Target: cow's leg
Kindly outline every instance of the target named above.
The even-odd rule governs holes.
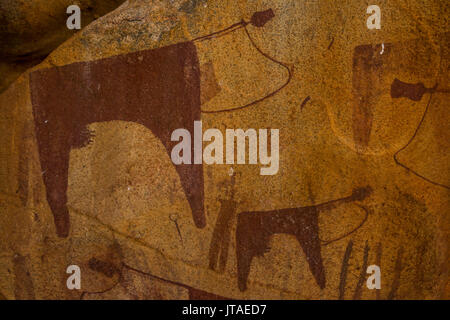
[[[251,263],[254,256],[262,256],[267,251],[269,239],[271,234],[270,230],[270,225],[264,223],[262,217],[257,213],[246,212],[238,214],[238,219],[236,233],[236,250],[237,260],[238,286],[241,292],[247,290],[247,281],[250,271]]]
[[[191,208],[194,222],[198,228],[202,228],[206,226],[206,222],[204,210],[204,189],[203,170],[203,166],[199,164],[194,165],[194,164],[189,165],[187,164],[183,164],[179,165],[174,165],[180,178],[181,184]]]
[[[206,227],[206,221],[204,209],[204,189],[203,164],[180,164],[174,166],[178,174],[183,190],[191,208],[193,219],[196,227],[201,228]],[[160,124],[162,123],[156,123],[150,119],[149,119],[143,123],[149,129],[158,137],[164,146],[170,159],[171,157],[172,149],[176,143],[176,142],[171,141],[171,135],[173,130],[170,126],[165,127]],[[191,124],[187,121],[179,125],[180,128],[185,128],[193,130],[193,120]],[[194,150],[191,150],[192,154]]]
[[[43,178],[46,189],[46,196],[53,215],[57,234],[60,237],[67,237],[70,229],[70,222],[67,204],[68,169],[69,165],[70,143],[68,136],[61,131],[40,127],[37,132],[40,160]]]
[[[247,281],[249,274],[250,270],[251,262],[253,258],[256,254],[253,249],[251,245],[251,234],[241,229],[239,223],[237,227],[236,240],[236,248],[237,262],[238,282],[238,286],[240,291],[245,291],[247,288]]]
[[[299,230],[296,235],[298,241],[304,252],[311,271],[317,283],[322,290],[325,287],[326,283],[324,268],[321,253],[321,249],[319,236],[318,219],[318,212],[316,209],[303,213],[301,219],[298,220],[299,225]]]

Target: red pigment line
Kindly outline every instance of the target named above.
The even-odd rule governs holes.
[[[380,267],[381,268],[382,249],[382,245],[380,241],[377,246],[376,261],[376,265]],[[380,300],[380,290],[376,290],[376,299],[379,300]]]
[[[429,109],[432,99],[433,93],[430,93],[430,96],[424,112],[420,121],[417,127],[409,141],[400,149],[393,155],[393,158],[396,164],[402,167],[407,170],[407,171],[412,173],[418,177],[434,185],[442,187],[448,189],[450,189],[450,187],[446,185],[433,181],[420,174],[402,163],[397,158],[399,153],[407,148],[412,142],[416,137],[418,132],[422,125],[425,119]]]
[[[364,253],[363,264],[361,270],[360,276],[357,284],[356,287],[354,295],[353,300],[360,300],[361,298],[363,285],[366,278],[366,274],[368,263],[368,257],[370,248],[369,247],[367,240],[366,241]]]
[[[333,37],[327,49],[330,50],[334,42],[334,37]]]
[[[345,288],[347,276],[348,268],[349,264],[348,264],[351,254],[353,245],[353,241],[351,239],[348,243],[343,259],[342,264],[340,276],[339,293],[339,300],[343,300],[345,296]]]
[[[301,112],[302,111],[307,102],[311,99],[310,96],[307,96],[303,101],[300,107]]]

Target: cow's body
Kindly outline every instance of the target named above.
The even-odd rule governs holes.
[[[200,74],[196,48],[192,41],[179,44],[112,57],[95,61],[82,62],[48,69],[42,69],[30,74],[30,82],[34,119],[40,159],[47,195],[47,199],[53,213],[58,235],[64,238],[69,233],[69,216],[67,206],[67,194],[69,155],[71,148],[81,147],[89,143],[90,135],[87,127],[90,123],[119,120],[139,123],[150,129],[161,141],[169,154],[175,142],[171,142],[171,132],[178,128],[185,128],[193,132],[194,120],[200,120]],[[184,190],[191,207],[194,221],[197,227],[202,227],[206,224],[203,207],[204,198],[202,165],[175,165]]]

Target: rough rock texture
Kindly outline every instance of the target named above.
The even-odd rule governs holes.
[[[130,0],[111,13],[91,23],[50,54],[44,62],[23,74],[0,97],[0,297],[8,299],[194,299],[198,298],[317,299],[427,299],[448,298],[449,190],[450,181],[449,154],[448,70],[450,61],[448,20],[450,7],[447,1],[378,1],[382,11],[382,30],[366,29],[367,5],[360,1],[308,1],[286,0],[246,1],[170,1]],[[96,77],[94,64],[126,60],[117,74],[133,80],[140,92],[124,91],[117,85],[117,107],[129,93],[145,96],[145,79],[127,73],[127,64],[139,63],[139,52],[183,42],[221,30],[243,19],[249,22],[254,12],[271,8],[275,15],[264,27],[246,26],[255,47],[243,29],[215,39],[195,42],[199,64],[203,130],[210,128],[276,128],[280,130],[280,169],[275,176],[261,176],[260,165],[203,165],[205,228],[196,226],[182,183],[160,139],[140,122],[115,120],[89,123],[82,142],[70,150],[66,198],[70,222],[67,237],[58,237],[48,199],[60,194],[47,194],[39,151],[32,97],[40,92],[30,90],[30,73],[53,67],[57,75],[66,76],[64,66],[75,63],[73,76],[80,80],[80,88],[99,90],[111,80]],[[293,69],[292,80],[278,93],[247,108],[225,113],[204,112],[241,106],[261,98],[281,87],[289,77],[285,68],[264,56],[261,51]],[[82,270],[82,290],[66,289],[66,267],[77,264]],[[366,288],[366,266],[375,264],[381,267],[381,291]],[[242,241],[248,234],[256,249],[246,276],[237,257],[248,262],[248,243]],[[335,199],[341,199],[334,209],[319,205]],[[81,91],[83,97],[96,96],[95,92]],[[66,83],[49,88],[59,92]],[[300,208],[289,212],[275,211],[288,208]],[[266,215],[254,211],[273,211]]]
[[[62,42],[79,30],[69,30],[66,26],[66,20],[68,16],[66,12],[67,7],[73,4],[78,5],[82,11],[81,20],[81,28],[93,21],[116,8],[125,0],[104,0],[100,1],[86,0],[32,0],[0,0],[0,72],[1,76],[0,83],[0,92],[4,91],[19,75],[27,69],[39,63]]]

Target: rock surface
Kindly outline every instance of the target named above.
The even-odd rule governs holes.
[[[171,1],[129,0],[116,10],[86,26],[49,55],[45,61],[23,74],[0,97],[0,297],[7,299],[161,299],[212,298],[293,299],[448,299],[449,157],[448,69],[450,60],[448,20],[449,8],[447,1],[382,1],[382,30],[366,29],[366,6],[359,1],[237,1],[232,5],[225,1]],[[201,76],[203,130],[210,128],[276,128],[280,130],[280,169],[275,176],[261,176],[259,165],[203,165],[206,226],[200,229],[193,222],[191,208],[169,155],[156,135],[139,123],[122,121],[95,122],[87,126],[93,140],[70,151],[67,196],[70,224],[69,236],[58,238],[49,202],[38,147],[30,84],[30,72],[109,58],[126,59],[128,54],[175,44],[215,32],[271,7],[275,16],[263,27],[247,26],[255,47],[243,29],[213,40],[196,43]],[[336,208],[293,215],[292,221],[302,217],[294,229],[305,235],[305,225],[317,214],[324,282],[320,281],[303,249],[310,246],[313,237],[300,241],[289,233],[275,233],[266,244],[265,253],[253,257],[243,291],[237,259],[242,243],[237,234],[240,213],[312,206],[350,196],[354,189],[369,186],[373,192],[365,197],[354,197]],[[407,97],[393,98],[390,91],[396,77],[403,85],[421,83],[426,88],[438,87],[415,100]],[[218,113],[203,112],[244,105],[266,95],[286,83],[287,71],[257,50],[286,63],[294,71],[290,83],[276,94],[249,107],[232,112]],[[379,264],[382,274],[382,290],[369,290],[366,286],[366,267]],[[77,264],[82,270],[82,290],[67,290],[66,267]],[[280,225],[271,217],[254,239]],[[97,81],[87,63],[81,77],[85,83]],[[144,91],[147,85],[124,69],[125,74]]]
[[[27,69],[39,63],[60,44],[74,34],[78,30],[69,30],[66,26],[66,20],[69,16],[66,12],[67,7],[73,4],[78,5],[82,11],[81,20],[81,26],[84,27],[94,20],[117,8],[124,0],[104,0],[100,1],[84,0],[35,0],[31,1],[23,0],[2,0],[0,4],[0,72],[2,76],[0,80],[0,92],[4,91],[19,75]]]

